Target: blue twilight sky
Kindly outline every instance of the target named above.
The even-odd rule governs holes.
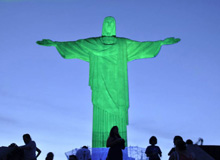
[[[44,38],[60,41],[71,41],[101,35],[103,18],[107,16],[114,16],[116,20],[116,35],[140,41],[152,41],[161,40],[172,36],[181,38],[181,42],[175,45],[163,46],[157,58],[137,60],[128,63],[129,89],[130,101],[128,135],[128,145],[146,147],[151,135],[157,136],[159,145],[163,153],[163,159],[167,159],[167,153],[173,145],[172,140],[175,135],[181,135],[185,140],[191,138],[194,142],[201,136],[204,140],[204,144],[213,144],[220,145],[220,130],[219,126],[220,116],[220,84],[220,55],[219,51],[220,29],[220,0],[214,0],[130,0],[25,0],[0,0],[0,108],[0,146],[6,146],[13,142],[23,146],[22,135],[29,132],[43,153],[38,160],[43,160],[48,151],[55,152],[55,160],[65,159],[64,152],[86,145],[91,146],[92,128],[92,113],[91,92],[88,85],[89,71],[89,63],[77,59],[69,60],[64,60],[58,53],[54,47],[47,47],[39,46],[35,42]]]

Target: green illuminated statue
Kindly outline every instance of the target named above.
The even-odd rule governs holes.
[[[37,44],[45,46],[55,46],[63,58],[68,59],[80,59],[89,62],[90,65],[89,82],[92,92],[93,114],[93,124],[92,147],[97,148],[106,147],[106,141],[109,135],[110,129],[117,124],[121,137],[125,140],[127,146],[127,136],[128,114],[129,103],[128,88],[127,62],[138,59],[149,58],[155,57],[159,52],[162,45],[167,45],[176,43],[180,41],[180,39],[172,38],[151,42],[148,41],[144,42],[140,42],[124,38],[116,37],[116,30],[115,19],[112,17],[105,17],[103,25],[102,36],[74,41],[62,42],[52,41],[48,39],[44,39],[41,41],[37,41]]]

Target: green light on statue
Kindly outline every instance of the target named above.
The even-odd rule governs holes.
[[[168,38],[164,40],[139,42],[125,38],[116,37],[116,30],[115,19],[112,17],[105,17],[103,25],[102,36],[93,38],[83,39],[75,41],[62,42],[52,41],[44,38],[42,41],[37,41],[37,44],[45,46],[55,46],[63,58],[70,59],[80,59],[89,62],[90,65],[89,82],[92,92],[93,114],[93,124],[92,147],[97,148],[106,147],[106,143],[110,129],[114,126],[118,126],[120,135],[125,141],[127,147],[127,136],[128,114],[129,103],[128,88],[127,62],[137,59],[150,58],[157,56],[162,45],[174,44],[181,40],[177,38]]]

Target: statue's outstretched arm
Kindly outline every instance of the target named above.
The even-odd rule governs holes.
[[[44,46],[52,46],[56,47],[56,48],[62,57],[66,59],[80,59],[89,62],[89,54],[88,54],[90,50],[95,50],[93,49],[97,47],[96,46],[95,44],[94,46],[92,42],[95,40],[91,39],[92,40],[87,39],[83,39],[75,41],[67,41],[65,42],[53,41],[49,39],[44,39],[40,41],[35,42],[38,44]]]
[[[169,37],[171,38],[166,38],[166,39],[162,41],[162,45],[169,45],[177,43],[180,41],[180,38],[179,38]]]
[[[40,41],[35,42],[37,43],[37,44],[45,46],[56,46],[56,42],[53,41],[49,39],[44,39]]]

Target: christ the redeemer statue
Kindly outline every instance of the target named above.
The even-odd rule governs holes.
[[[127,62],[138,59],[149,58],[155,57],[159,52],[162,45],[167,45],[176,43],[181,40],[177,38],[168,38],[164,40],[140,42],[132,40],[126,38],[116,37],[116,30],[115,19],[112,17],[106,17],[104,20],[102,32],[102,36],[72,41],[62,42],[52,41],[48,39],[44,39],[41,41],[37,41],[37,44],[45,46],[55,46],[56,48],[63,58],[68,59],[80,59],[89,62],[90,66],[89,78],[89,82],[92,92],[93,114],[93,121],[92,144],[92,148],[99,148],[106,147],[106,143],[110,130],[114,126],[118,126],[120,134],[127,144],[127,136],[128,114],[129,103],[128,88]]]

